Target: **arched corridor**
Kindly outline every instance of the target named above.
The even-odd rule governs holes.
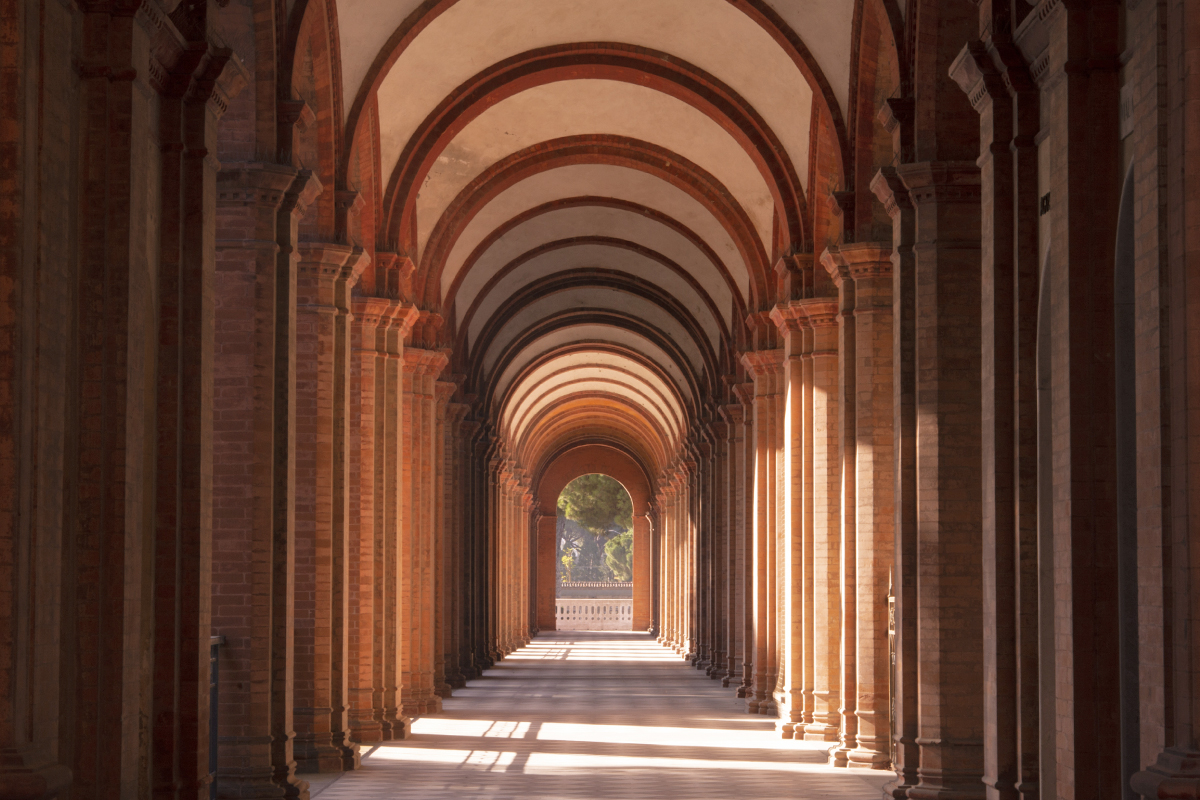
[[[586,792],[589,768],[618,788],[633,773],[663,797],[813,793],[915,800],[1120,800],[1200,797],[1200,225],[1200,2],[1170,0],[0,0],[0,800],[310,800],[347,794],[460,781],[525,797]],[[574,478],[607,474],[629,492],[632,558],[625,639],[558,631],[557,498]],[[623,642],[651,660],[613,659],[622,681],[656,687],[643,700],[597,677],[577,640]],[[584,740],[455,733],[455,724],[535,722]],[[756,744],[646,744],[679,729]],[[554,702],[554,683],[573,684],[569,712]],[[470,754],[496,758],[486,784]]]

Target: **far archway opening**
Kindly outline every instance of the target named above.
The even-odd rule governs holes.
[[[555,585],[556,627],[560,630],[588,630],[633,631],[633,566],[634,552],[633,503],[629,493],[619,481],[604,473],[588,473],[575,478],[562,489],[557,502],[556,535],[556,578]]]

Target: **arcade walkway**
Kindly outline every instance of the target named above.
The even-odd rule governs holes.
[[[824,766],[824,745],[775,739],[772,720],[746,715],[732,692],[687,666],[645,634],[585,632],[544,633],[446,702],[444,714],[416,720],[410,740],[364,751],[363,769],[329,780],[310,775],[314,800],[356,800],[470,798],[620,798],[624,800],[672,798],[758,798],[874,800],[891,773],[848,772]]]

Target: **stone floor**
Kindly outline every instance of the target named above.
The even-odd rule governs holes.
[[[625,800],[672,798],[757,798],[877,800],[888,773],[839,770],[825,766],[825,744],[786,741],[776,738],[772,721],[744,714],[741,702],[645,634],[606,632],[559,632],[542,635],[446,701],[444,714],[417,719],[410,740],[364,750],[363,769],[335,777],[307,776],[316,800],[353,800],[475,798],[526,800],[549,798],[618,798]]]

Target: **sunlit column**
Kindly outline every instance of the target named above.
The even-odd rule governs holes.
[[[383,609],[384,623],[381,637],[385,692],[384,726],[386,739],[406,738],[411,720],[404,713],[404,672],[406,668],[408,607],[405,601],[403,578],[408,570],[402,569],[402,555],[404,551],[405,488],[410,485],[406,472],[406,460],[402,453],[409,406],[406,396],[403,364],[405,339],[420,314],[414,309],[409,315],[391,317],[382,337],[381,345],[385,353],[382,379],[377,385],[377,409],[376,440],[383,452],[377,452],[376,464],[382,487],[383,504],[377,508],[378,545],[383,557],[378,588]]]
[[[349,566],[349,601],[355,612],[349,621],[349,676],[350,722],[353,740],[364,744],[383,740],[383,683],[382,658],[375,655],[382,638],[382,594],[377,595],[377,563],[382,567],[382,555],[376,548],[376,504],[382,505],[381,488],[376,471],[376,376],[382,372],[385,355],[379,348],[380,323],[391,310],[391,301],[381,298],[362,298],[353,303],[350,414],[349,463],[351,495],[349,522],[350,547]]]
[[[776,446],[776,396],[779,392],[782,374],[783,350],[748,351],[741,360],[754,379],[753,461],[754,485],[751,531],[753,569],[752,577],[753,625],[751,638],[753,653],[753,692],[746,698],[749,713],[771,713],[774,705],[775,662],[772,649],[775,625],[773,588],[776,509],[774,503],[777,479]]]
[[[812,356],[812,461],[814,609],[813,647],[813,720],[805,726],[805,739],[835,741],[839,732],[841,611],[840,540],[840,490],[841,478],[838,419],[837,303],[820,297],[800,302],[809,319],[813,339]]]
[[[739,686],[742,673],[744,617],[743,606],[743,576],[744,516],[742,512],[744,494],[741,489],[744,458],[743,408],[740,403],[722,407],[721,413],[728,426],[726,485],[722,490],[726,498],[725,513],[727,529],[727,546],[723,568],[726,575],[726,587],[724,621],[726,644],[726,663],[722,687]]]
[[[784,631],[781,648],[783,686],[778,699],[779,731],[782,738],[803,738],[805,702],[804,665],[805,643],[804,638],[803,571],[805,567],[803,530],[805,483],[804,375],[805,335],[809,327],[808,319],[799,306],[783,304],[773,310],[772,319],[778,327],[784,344],[782,371],[783,405],[783,447],[784,475],[781,488],[784,519],[780,536],[782,547],[781,557],[785,592],[780,612]]]
[[[297,272],[296,369],[296,569],[295,714],[297,767],[303,771],[338,771],[358,765],[358,753],[348,740],[346,691],[347,597],[348,514],[346,446],[349,354],[346,324],[348,292],[370,260],[350,245],[303,244]]]
[[[729,424],[719,413],[710,426],[713,442],[712,475],[708,492],[711,509],[709,516],[712,528],[707,570],[710,582],[709,609],[709,625],[712,650],[707,673],[712,679],[722,679],[726,674],[728,658],[727,614],[729,526],[728,522],[729,454]]]

